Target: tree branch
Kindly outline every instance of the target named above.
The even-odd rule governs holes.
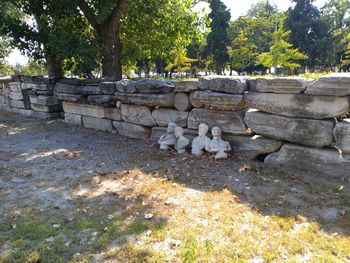
[[[111,15],[113,20],[113,24],[115,28],[119,28],[121,21],[121,19],[128,5],[128,1],[126,0],[119,0],[115,7],[114,8]]]
[[[99,26],[99,24],[97,21],[96,16],[85,0],[76,0],[78,6],[84,14],[87,19],[92,26],[95,30],[98,30]]]

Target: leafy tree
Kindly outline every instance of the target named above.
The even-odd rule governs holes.
[[[254,61],[256,57],[256,53],[253,51],[257,48],[254,44],[250,44],[248,43],[248,39],[245,34],[245,33],[242,29],[236,39],[232,42],[232,46],[228,47],[228,52],[230,59],[230,65],[231,73],[230,73],[232,76],[232,70],[236,70],[236,71],[240,72],[246,69],[250,64],[254,64]]]
[[[50,76],[64,76],[63,66],[64,60],[74,58],[77,62],[81,57],[85,57],[84,61],[89,61],[91,65],[97,55],[93,39],[94,37],[86,22],[74,5],[71,1],[37,0],[18,0],[10,1],[0,0],[0,34],[10,36],[12,46],[19,48],[25,54],[37,60],[43,59],[47,62]],[[85,56],[84,52],[89,53],[89,56]]]
[[[254,18],[260,18],[265,17],[263,18],[268,18],[272,16],[277,12],[276,8],[271,5],[268,0],[261,0],[251,5],[250,9],[247,12],[247,17]]]
[[[188,58],[186,52],[186,50],[182,49],[176,50],[178,49],[175,49],[171,52],[174,57],[174,58],[173,62],[169,64],[165,69],[171,72],[187,72],[191,70],[192,64],[193,63],[197,61],[196,59]]]
[[[328,45],[330,48],[324,51],[328,54],[327,60],[327,64],[331,66],[333,69],[337,67],[341,64],[341,58],[343,54],[347,44],[350,39],[350,19],[349,21],[350,13],[350,2],[347,0],[328,0],[325,4],[321,11],[321,18],[327,25],[329,29],[331,37],[328,40],[329,44]]]
[[[6,62],[6,58],[7,58],[11,51],[9,40],[9,39],[4,37],[0,37],[0,75],[6,75],[9,73],[10,69],[8,63]]]
[[[229,59],[227,47],[229,45],[229,41],[227,32],[229,25],[230,18],[231,18],[229,10],[227,10],[226,6],[219,0],[209,0],[211,11],[209,17],[212,21],[210,26],[211,30],[207,37],[207,55],[212,57],[214,61],[216,73],[220,75],[224,72],[225,66]]]
[[[275,67],[275,74],[277,66],[281,66],[291,70],[293,70],[301,66],[295,60],[302,60],[307,59],[307,56],[302,53],[297,49],[292,47],[294,46],[286,41],[286,40],[291,33],[291,31],[284,31],[284,22],[281,22],[277,31],[273,35],[275,39],[273,43],[269,52],[263,53],[258,56],[258,60],[257,64],[260,64],[266,67]]]
[[[344,54],[344,58],[341,61],[341,66],[345,69],[349,69],[350,67],[350,41],[347,46],[346,50]]]
[[[310,68],[323,67],[327,62],[327,51],[329,48],[329,40],[330,36],[328,28],[325,22],[320,19],[320,12],[313,4],[314,0],[292,0],[296,3],[294,8],[289,8],[287,12],[286,28],[291,31],[289,38],[294,47],[298,48],[309,57],[301,64]]]

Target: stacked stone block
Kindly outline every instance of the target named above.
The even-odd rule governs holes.
[[[349,111],[350,81],[350,75],[343,74],[323,77],[315,81],[309,81],[302,79],[257,79],[256,90],[248,92],[243,96],[249,107],[255,109],[248,111],[245,117],[245,122],[254,133],[285,142],[279,151],[266,156],[265,163],[282,166],[290,170],[300,170],[332,176],[339,176],[350,177],[350,153],[349,149],[350,127],[350,119],[343,119]]]
[[[16,78],[12,80],[12,81],[8,83],[9,87],[9,91],[7,95],[8,97],[9,107],[11,111],[25,115],[30,116],[32,115],[31,106],[29,99],[28,92],[23,86],[20,80],[21,79]]]
[[[32,116],[41,118],[46,119],[59,118],[62,113],[62,106],[60,102],[54,94],[54,89],[57,79],[52,78],[32,77],[22,77],[23,80],[22,85],[22,89],[28,91],[29,99],[33,113]]]
[[[9,86],[9,82],[13,81],[12,80],[11,78],[0,78],[0,110],[4,110],[8,109],[9,105],[9,95],[10,91]]]

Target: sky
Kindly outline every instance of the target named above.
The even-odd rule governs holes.
[[[252,4],[253,4],[259,1],[257,0],[222,0],[231,12],[231,19],[235,19],[242,15],[246,14]],[[28,60],[29,59],[23,56],[22,56],[18,50],[14,50],[10,55],[7,60],[11,65],[21,64],[22,65],[26,64]],[[279,10],[284,11],[288,9],[291,5],[291,1],[289,0],[273,0],[275,1],[270,0],[270,3],[273,4],[273,2],[276,4]],[[315,3],[318,7],[322,7],[326,0],[316,0]]]

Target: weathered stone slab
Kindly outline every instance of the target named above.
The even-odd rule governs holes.
[[[83,125],[85,128],[89,128],[97,130],[106,131],[112,131],[113,127],[112,126],[112,121],[108,119],[103,119],[87,116],[82,116]]]
[[[31,109],[31,105],[28,93],[30,91],[26,90],[22,90],[23,100],[24,105],[26,109]]]
[[[102,93],[102,94],[113,95],[116,91],[116,82],[104,82],[100,83],[100,89]]]
[[[10,100],[10,107],[13,108],[19,108],[24,109],[25,107],[24,103],[25,102],[21,101]]]
[[[104,108],[100,106],[96,106],[87,104],[79,104],[68,102],[64,102],[62,103],[64,111],[65,112],[81,115],[94,117],[99,118],[103,118],[105,117],[105,113]]]
[[[173,93],[163,94],[131,94],[116,92],[115,95],[117,100],[119,100],[123,102],[124,103],[141,105],[148,106],[170,107],[173,107],[174,94]]]
[[[12,112],[13,112],[26,116],[31,116],[29,117],[33,116],[33,111],[28,109],[14,108],[9,108],[11,109],[7,109]]]
[[[174,97],[174,106],[177,110],[181,111],[185,111],[189,110],[193,108],[191,103],[190,100],[189,95],[185,93],[176,93]]]
[[[240,110],[246,108],[245,102],[243,99],[243,95],[237,94],[231,94],[215,92],[201,91],[197,91],[192,93],[190,97],[191,104],[196,108],[200,108],[204,107],[208,109],[221,110],[229,111],[232,110]]]
[[[174,92],[178,93],[182,92],[189,93],[193,91],[195,91],[199,89],[199,85],[198,80],[187,80],[185,81],[176,81],[175,84],[175,88]]]
[[[120,81],[116,84],[116,88],[117,92],[126,93],[137,93],[135,92],[142,93],[150,94],[159,93],[157,94],[164,93],[170,93],[174,91],[175,84],[171,81],[165,80],[163,80],[141,79],[143,80],[133,81],[128,81],[124,80]]]
[[[51,119],[61,118],[61,113],[63,112],[49,112],[35,111],[36,110],[32,111],[32,116],[37,118],[46,119],[48,120]]]
[[[67,78],[60,78],[58,81],[58,83],[63,84],[78,86],[98,86],[101,82],[103,80],[94,78],[89,79],[85,79]]]
[[[350,119],[345,119],[343,120],[337,124],[334,130],[334,135],[336,144],[335,144],[342,152],[346,154],[350,154]]]
[[[21,92],[21,87],[20,82],[9,82],[9,88],[11,91],[12,92],[17,92],[17,93]]]
[[[65,113],[64,116],[65,123],[72,125],[78,126],[82,126],[83,125],[82,120],[82,116],[80,115],[68,113]]]
[[[114,126],[117,130],[119,134],[132,138],[141,139],[146,140],[150,138],[151,130],[150,128],[139,125],[127,123],[125,122],[114,121],[113,124]]]
[[[150,108],[146,106],[141,106],[126,104],[122,104],[121,107],[121,112],[122,118],[125,122],[142,125],[149,126],[156,126],[157,124],[153,118],[152,115]]]
[[[260,92],[282,93],[302,93],[306,88],[313,80],[309,79],[297,78],[258,78],[257,81],[256,90]]]
[[[53,112],[60,112],[62,111],[62,107],[61,104],[49,105],[35,104],[33,104],[31,105],[33,110],[36,111],[52,113]]]
[[[49,105],[54,105],[59,103],[57,99],[57,97],[53,96],[47,96],[39,95],[38,97],[37,95],[37,100],[36,104]]]
[[[342,155],[335,149],[318,149],[289,143],[283,145],[280,151],[269,155],[265,159],[265,163],[281,166],[289,171],[301,172],[309,172],[317,176],[322,175],[332,177],[343,177],[350,178],[350,155]]]
[[[244,136],[230,135],[224,134],[222,139],[229,141],[231,145],[233,152],[238,156],[247,159],[252,160],[258,157],[259,155],[268,154],[279,150],[283,143],[282,141],[266,138],[262,136],[258,135],[250,136]]]
[[[161,136],[167,133],[167,127],[155,127],[153,128],[152,129],[151,137],[150,139],[155,142],[157,142]],[[197,130],[185,129],[183,129],[184,133],[184,136],[192,142],[193,139],[198,136],[198,134]]]
[[[78,87],[76,85],[72,85],[61,83],[57,83],[54,89],[56,93],[73,94],[77,94],[76,88]]]
[[[19,93],[12,92],[9,94],[9,98],[12,100],[15,100],[20,101],[18,100],[23,100],[23,96],[21,92]]]
[[[87,99],[88,99],[89,103],[93,104],[94,105],[111,106],[115,104],[115,100],[116,100],[114,96],[112,95],[89,95]]]
[[[288,117],[250,110],[246,114],[244,120],[248,127],[253,130],[256,134],[263,135],[267,137],[278,139],[301,144],[320,148],[326,146],[330,146],[333,141],[333,136],[334,122],[330,120],[318,120],[292,117]]]
[[[63,93],[59,93],[55,92],[56,97],[60,100],[70,102],[77,102],[81,100],[83,96],[84,95],[75,94]]]
[[[197,129],[199,124],[203,123],[207,124],[211,129],[215,126],[220,127],[222,131],[227,133],[241,135],[247,135],[247,130],[245,125],[243,119],[244,112],[238,111],[233,112],[225,111],[220,111],[204,109],[194,109],[189,113],[188,124],[188,128],[193,129]]]
[[[121,120],[122,120],[121,112],[120,109],[119,109],[115,107],[106,107],[105,109],[104,107],[104,112],[105,118],[118,121]]]
[[[334,96],[349,96],[350,94],[350,73],[335,73],[320,78],[313,83],[306,89],[305,94],[319,95]]]
[[[50,91],[54,90],[54,86],[53,84],[37,83],[25,83],[25,89],[39,90],[46,91]]]
[[[248,78],[242,77],[236,77],[214,76],[207,76],[209,77],[204,77],[199,79],[199,88],[202,90],[209,90],[221,92],[243,94],[246,90],[247,92],[248,84]]]
[[[58,93],[74,94],[91,95],[98,95],[102,94],[102,92],[100,86],[77,86],[60,83],[57,83],[55,87],[55,92]]]
[[[29,99],[31,104],[36,104],[37,102],[37,96],[30,96]]]
[[[281,94],[269,93],[249,92],[243,95],[247,104],[251,107],[262,111],[286,116],[290,116],[319,119],[326,119],[341,116],[349,111],[349,101],[347,97],[316,96],[300,94]]]
[[[157,109],[152,112],[152,116],[158,125],[159,126],[167,126],[169,122],[173,122],[178,124],[179,126],[186,127],[187,125],[187,121],[189,113],[187,112],[170,109],[164,108],[161,108]]]

